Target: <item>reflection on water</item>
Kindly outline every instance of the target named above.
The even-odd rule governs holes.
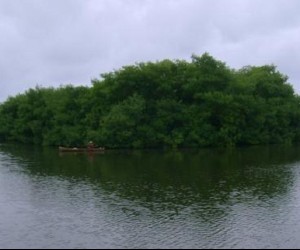
[[[0,247],[87,248],[246,248],[300,248],[300,242],[297,238],[300,227],[300,214],[298,210],[300,204],[299,183],[300,167],[299,169],[300,147],[257,147],[233,149],[212,149],[169,151],[109,151],[95,154],[79,153],[68,153],[60,154],[56,149],[3,145],[0,148],[0,213],[4,215],[0,220]]]

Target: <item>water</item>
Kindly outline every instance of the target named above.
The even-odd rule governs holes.
[[[0,145],[0,248],[299,248],[300,214],[300,147],[257,147],[234,149],[211,149],[172,151],[116,151],[92,154],[59,153],[57,149],[49,148],[40,149],[31,147],[4,145]]]

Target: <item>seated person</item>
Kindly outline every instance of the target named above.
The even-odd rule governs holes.
[[[95,145],[93,141],[89,141],[88,145],[87,146],[88,149],[91,149],[95,148]]]

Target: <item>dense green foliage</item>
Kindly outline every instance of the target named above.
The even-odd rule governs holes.
[[[267,65],[259,67],[248,66],[238,70],[231,69],[224,63],[217,60],[206,53],[201,56],[193,55],[191,62],[180,60],[175,61],[165,60],[158,62],[141,63],[130,66],[126,66],[119,70],[102,75],[101,79],[92,80],[92,87],[85,87],[63,86],[57,89],[36,87],[9,99],[0,105],[0,140],[49,145],[85,145],[88,140],[93,140],[99,145],[114,148],[189,147],[249,145],[259,144],[292,143],[300,141],[300,100],[287,80],[286,76],[277,71],[275,66]]]

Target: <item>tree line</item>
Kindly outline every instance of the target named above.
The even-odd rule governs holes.
[[[274,65],[254,66],[247,66],[237,70],[229,68],[224,62],[217,60],[207,53],[199,56],[193,54],[190,62],[183,60],[165,60],[154,62],[138,63],[104,74],[98,79],[93,79],[91,87],[66,85],[58,88],[50,88],[36,87],[14,97],[10,97],[0,105],[0,141],[42,145],[83,146],[91,139],[98,145],[110,148],[129,148],[198,147],[296,143],[300,141],[300,98],[295,93],[286,76],[279,72]]]

